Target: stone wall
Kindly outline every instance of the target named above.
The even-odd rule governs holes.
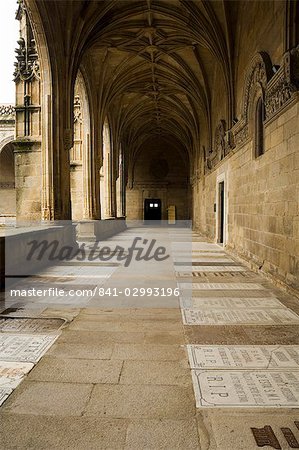
[[[176,205],[176,216],[177,220],[185,220],[189,218],[189,212],[190,208],[188,190],[188,173],[186,163],[179,151],[175,148],[170,146],[167,142],[160,139],[158,142],[154,140],[147,143],[138,156],[132,175],[131,187],[129,181],[126,192],[126,216],[128,220],[143,220],[144,216],[144,199],[160,199],[162,206],[162,220],[167,220],[167,207],[171,205]]]
[[[14,161],[13,147],[12,144],[6,144],[0,152],[0,217],[11,217],[15,216],[16,212],[16,201],[15,184]]]
[[[217,179],[223,175],[225,181],[227,206],[226,216],[227,224],[226,246],[252,262],[259,268],[294,288],[299,288],[299,133],[299,105],[298,101],[284,110],[279,116],[265,124],[265,154],[257,158],[253,157],[253,143],[251,139],[242,147],[238,148],[228,157],[212,172],[199,181],[193,190],[194,200],[194,227],[217,242],[217,217],[218,211],[214,212],[214,203],[217,203]]]

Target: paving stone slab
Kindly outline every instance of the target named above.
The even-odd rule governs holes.
[[[0,319],[0,332],[3,333],[9,332],[26,333],[36,333],[55,332],[59,330],[66,322],[66,320],[61,318],[24,318],[16,317],[18,318],[6,317],[2,316]]]
[[[38,416],[81,416],[90,397],[93,388],[93,384],[74,383],[70,384],[66,383],[36,382],[27,379],[22,382],[17,390],[15,390],[2,407],[2,413],[22,414],[26,414]]]
[[[191,382],[189,369],[186,361],[186,364],[170,361],[134,361],[124,361],[119,383],[126,385],[144,385],[183,386],[190,386]]]
[[[169,420],[151,420],[135,421],[130,423],[128,429],[125,450],[139,450],[143,449],[146,450],[153,449],[157,450],[168,449],[184,450],[191,449],[198,450],[199,448],[197,428],[195,419],[183,420]]]
[[[298,324],[276,325],[264,325],[263,327],[254,325],[248,326],[238,326],[242,329],[246,336],[246,344],[257,345],[299,345],[299,329]],[[195,327],[196,329],[201,328],[199,327]],[[192,329],[193,327],[187,327]],[[231,327],[225,327],[226,329]]]
[[[218,326],[204,325],[206,326],[198,325],[192,326],[186,326],[185,329],[186,341],[193,344],[204,345],[235,345],[260,344],[259,339],[255,342],[252,342],[244,330],[244,328],[250,328],[243,325],[229,325],[231,326],[223,325]],[[272,326],[254,327],[259,329],[270,328],[275,328],[275,326],[271,325]],[[271,343],[276,343],[277,341],[273,340]],[[298,325],[295,326],[298,328]]]
[[[278,299],[274,298],[268,298],[260,297],[262,298],[240,297],[199,297],[187,298],[182,297],[180,300],[180,307],[184,309],[195,309],[199,308],[220,309],[246,309],[250,308],[257,309],[267,309],[271,308],[273,309],[286,308]]]
[[[94,388],[85,412],[85,416],[93,415],[98,417],[113,418],[120,418],[143,419],[147,418],[154,419],[161,419],[165,418],[174,419],[184,419],[193,418],[195,413],[194,394],[193,396],[192,387],[152,385],[109,385],[97,384]]]
[[[299,371],[258,371],[252,372],[247,370],[231,371],[226,370],[218,371],[191,370],[196,401],[197,408],[215,408],[236,407],[247,408],[252,407],[295,408],[299,408]]]
[[[39,360],[54,343],[58,336],[48,335],[15,335],[2,333],[0,336],[0,360],[10,361],[29,362],[35,363],[39,361]]]
[[[246,310],[238,309],[232,310],[216,309],[210,310],[182,309],[183,325],[230,325],[242,324],[246,325],[251,324],[255,325],[272,324],[284,324],[299,323],[299,316],[289,309],[285,308],[286,309],[270,309],[266,310],[262,309],[256,309]]]
[[[110,359],[114,348],[114,344],[102,343],[97,343],[93,342],[85,343],[77,342],[79,343],[64,343],[59,341],[56,344],[52,346],[48,353],[48,355],[55,357],[63,358],[68,359],[80,359],[105,360]]]
[[[29,375],[27,380],[42,381],[46,381],[66,383],[116,383],[118,382],[122,367],[122,361],[116,360],[101,360],[79,359],[61,359],[50,356],[46,356],[32,371]]]
[[[233,261],[231,262],[220,262],[216,258],[216,260],[207,263],[207,261],[198,262],[196,261],[192,261],[178,262],[174,262],[175,269],[176,268],[188,268],[189,271],[191,267],[194,270],[199,270],[203,266],[209,266],[213,267],[217,266],[232,267],[240,265]]]
[[[178,264],[178,263],[182,262],[185,265],[189,263],[193,265],[197,263],[205,263],[202,265],[206,265],[206,263],[217,263],[215,264],[224,263],[231,263],[235,262],[231,259],[229,258],[217,257],[219,258],[214,257],[202,256],[196,256],[189,257],[185,255],[181,255],[181,256],[176,255],[173,259],[174,263]]]
[[[27,449],[34,450],[110,450],[123,449],[125,444],[128,421],[119,419],[112,420],[100,419],[93,417],[65,417],[41,416],[37,418],[35,415],[21,414],[16,415],[7,413],[1,415],[0,419],[1,423],[1,448],[7,450],[23,450]],[[17,422],[17,432],[16,429],[16,420]]]
[[[217,345],[213,346],[207,345],[192,345],[187,345],[189,360],[191,369],[243,369],[288,369],[292,370],[299,369],[299,346],[293,345],[280,346],[278,345],[259,346],[247,345]]]
[[[110,331],[112,332],[104,331],[94,331],[80,330],[82,331],[74,330],[66,330],[61,336],[58,343],[69,343],[74,344],[79,343],[87,345],[92,344],[119,343],[123,342],[130,343],[140,343],[144,342],[145,334],[142,332],[122,332]]]
[[[177,345],[169,345],[165,344],[163,345],[156,343],[155,345],[151,344],[115,344],[112,359],[124,360],[147,361],[177,361],[185,359],[186,356],[185,351],[181,346]]]

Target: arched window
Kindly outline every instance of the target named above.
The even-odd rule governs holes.
[[[263,99],[260,97],[257,102],[256,104],[255,117],[255,156],[256,158],[264,154],[264,125],[265,111]]]

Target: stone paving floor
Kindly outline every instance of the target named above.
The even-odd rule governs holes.
[[[85,298],[38,298],[28,301],[7,297],[0,302],[0,309],[6,317],[64,318],[68,321],[61,328],[46,332],[39,328],[34,336],[53,336],[50,347],[48,338],[42,358],[28,359],[33,367],[0,407],[0,449],[157,449],[252,450],[260,448],[299,448],[295,441],[299,439],[299,379],[299,300],[276,287],[263,277],[250,271],[221,247],[207,242],[195,233],[191,234],[181,229],[131,229],[109,240],[110,245],[122,243],[128,247],[136,235],[163,242],[172,246],[173,256],[170,261],[145,265],[134,260],[127,269],[115,259],[105,263],[73,263],[41,272],[40,277],[53,286],[68,286],[116,288],[123,293],[116,297],[100,296]],[[125,286],[136,287],[181,288],[182,296],[136,297],[123,295]],[[269,373],[261,375],[261,367],[270,371],[269,350],[273,367],[280,375],[291,374],[279,389],[273,380],[269,383]],[[263,384],[252,386],[252,380],[246,383],[249,376],[263,377]],[[249,405],[253,388],[261,391],[255,395],[256,406]],[[203,379],[197,384],[195,363],[198,363]],[[11,336],[21,336],[22,332],[16,326]],[[243,374],[242,382],[236,380],[237,373]],[[9,334],[0,328],[0,338]],[[23,325],[23,336],[31,334]],[[0,365],[6,356],[2,356],[0,339]],[[225,378],[228,374],[232,377],[228,384]],[[231,407],[232,398],[238,403]],[[240,403],[236,399],[236,385]]]

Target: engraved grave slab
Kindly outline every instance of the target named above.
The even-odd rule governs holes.
[[[191,369],[238,369],[287,369],[294,370],[299,369],[299,345],[266,345],[262,346],[252,345],[213,345],[187,345],[189,360]]]
[[[195,297],[191,298],[185,297],[180,298],[180,304],[181,308],[186,309],[190,308],[191,309],[203,308],[216,309],[246,309],[250,308],[257,309],[267,309],[271,308],[273,309],[286,308],[279,300],[275,298],[263,297],[258,297],[254,298],[248,297],[241,298],[235,297]]]
[[[54,332],[59,330],[64,324],[66,322],[65,319],[57,318],[19,318],[6,317],[0,316],[0,332],[3,333],[9,332],[26,333],[37,333]]]
[[[227,407],[249,407],[298,408],[299,404],[299,371],[295,372],[287,371],[260,371],[252,372],[247,370],[241,371],[214,371],[192,370],[192,375],[197,407],[202,408]]]
[[[244,310],[240,309],[230,310],[218,309],[209,310],[181,309],[184,325],[221,325],[252,324],[256,325],[269,324],[282,324],[299,323],[299,316],[292,311],[286,308],[284,309],[272,309],[266,310],[258,309]]]
[[[0,387],[0,407],[8,397],[12,391],[12,389],[4,389]]]
[[[18,335],[6,334],[2,333],[4,334],[0,334],[0,360],[9,361],[30,362],[35,363],[39,361],[40,359],[53,344],[58,337],[59,336],[47,335]]]
[[[0,405],[2,404],[22,380],[25,375],[33,368],[34,364],[30,363],[10,362],[4,361],[0,361]]]
[[[250,283],[178,283],[180,289],[206,290],[260,290],[264,289],[260,284]]]

